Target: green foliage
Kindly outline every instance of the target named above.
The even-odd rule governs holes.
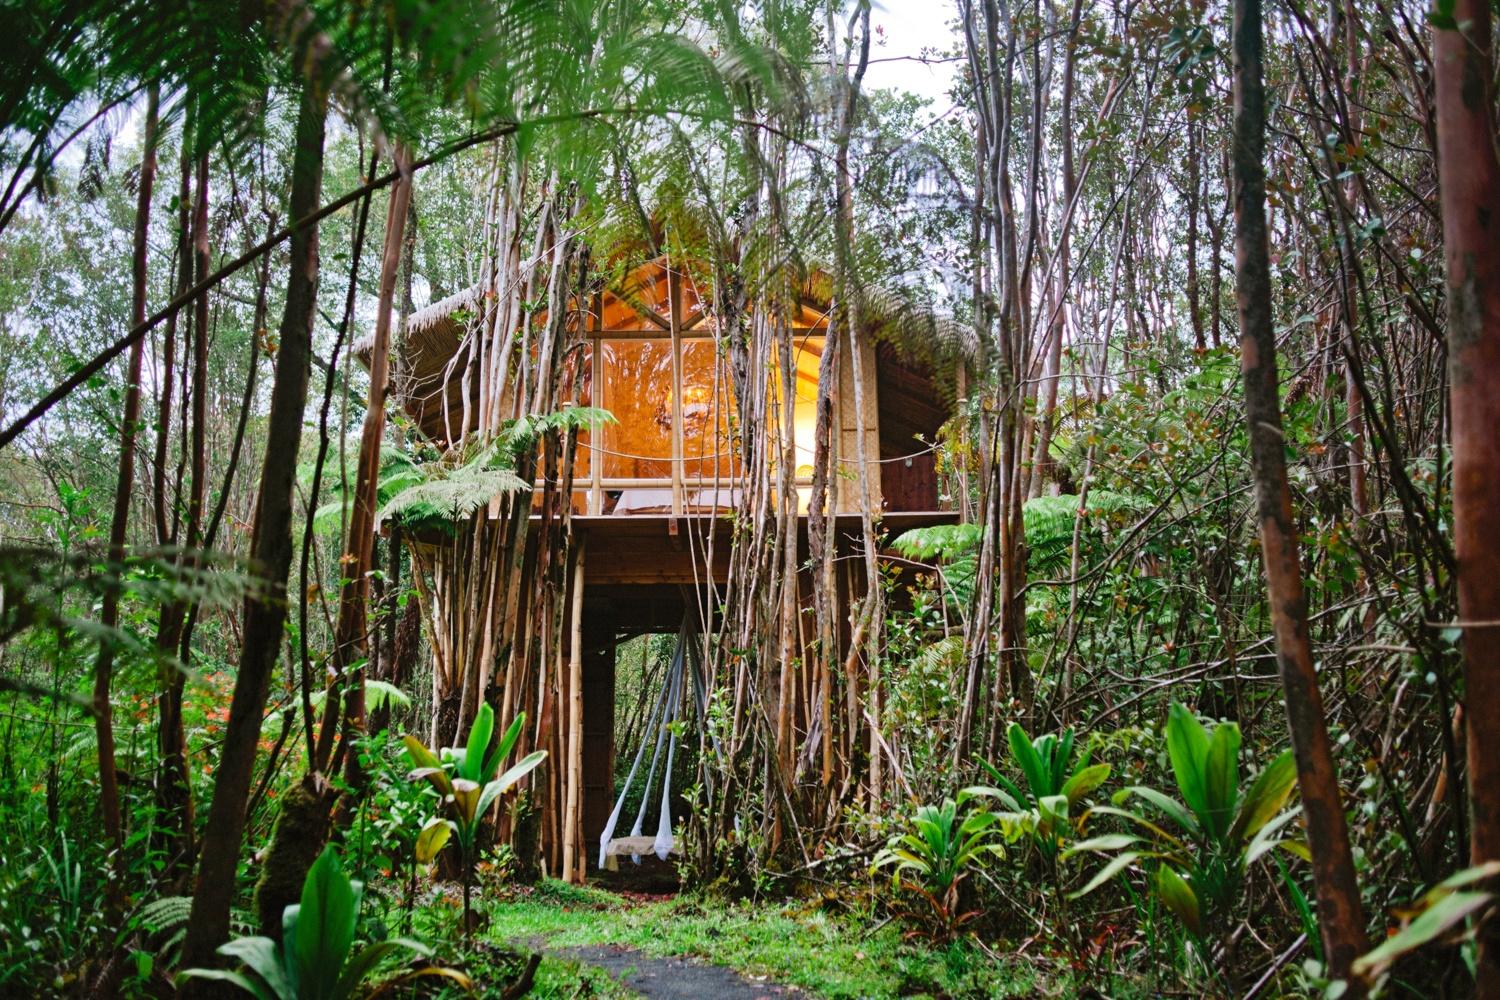
[[[970,524],[935,525],[907,530],[892,540],[891,547],[905,558],[943,562],[943,579],[961,606],[966,606],[972,598],[979,549],[983,534],[982,525]],[[1035,497],[1024,504],[1023,513],[1028,573],[1047,578],[1065,572],[1068,566],[1079,500],[1076,495]],[[1083,541],[1091,544],[1099,537],[1099,527],[1104,517],[1141,508],[1142,503],[1138,498],[1105,490],[1091,490],[1088,496]]]
[[[446,827],[458,839],[464,871],[464,902],[465,930],[469,930],[469,894],[478,830],[490,807],[547,758],[546,751],[534,750],[498,777],[493,777],[512,751],[524,726],[526,715],[521,712],[496,743],[494,710],[485,702],[478,711],[464,748],[443,748],[440,754],[435,754],[411,734],[404,737],[407,754],[414,767],[408,777],[414,781],[427,780],[439,794],[441,805],[449,817],[428,819],[415,843],[419,856],[433,857],[446,841],[449,835],[441,832]]]
[[[1064,729],[1060,737],[1049,733],[1032,740],[1018,723],[1012,723],[1006,731],[1012,762],[1022,776],[1023,784],[1018,785],[987,761],[980,764],[998,787],[986,791],[1001,802],[1011,814],[1005,820],[1013,838],[1025,833],[1048,859],[1056,854],[1062,841],[1070,832],[1069,816],[1072,808],[1107,779],[1111,770],[1108,764],[1091,764],[1088,748],[1074,761],[1075,735],[1073,728]]]
[[[380,512],[381,519],[393,518],[412,528],[435,526],[450,530],[453,523],[470,516],[500,495],[531,490],[531,486],[508,469],[489,467],[483,459],[449,469],[439,466],[429,477],[402,488],[385,503]]]
[[[405,489],[423,484],[427,479],[420,466],[412,455],[389,444],[383,444],[381,448],[380,468],[377,479],[376,500],[377,508],[384,507]],[[351,482],[338,482],[333,485],[335,498],[319,507],[313,515],[314,527],[321,532],[341,527],[352,511],[354,490]]]
[[[1492,881],[1500,872],[1500,860],[1460,870],[1427,891],[1405,913],[1407,920],[1401,929],[1353,963],[1352,974],[1367,984],[1376,986],[1376,996],[1388,979],[1391,967],[1403,957],[1438,941],[1463,943],[1470,953],[1479,923],[1492,918],[1496,894],[1484,888],[1475,888],[1478,883]],[[1469,953],[1466,957],[1472,968],[1473,956]]]
[[[307,875],[299,903],[286,906],[281,943],[260,936],[236,938],[217,949],[220,955],[240,961],[244,970],[188,969],[179,978],[201,978],[229,983],[260,1000],[346,1000],[371,992],[364,984],[386,959],[407,952],[426,957],[432,950],[419,942],[395,937],[354,949],[362,885],[348,879],[332,846],[326,847]],[[430,966],[399,975],[399,981],[432,976],[444,977],[466,988],[470,985],[466,977],[454,970]]]
[[[1220,723],[1208,731],[1185,706],[1173,702],[1167,725],[1168,749],[1179,799],[1145,786],[1130,786],[1115,794],[1112,805],[1095,807],[1090,815],[1118,817],[1134,832],[1102,834],[1070,846],[1064,858],[1092,851],[1112,859],[1074,896],[1084,896],[1142,862],[1152,863],[1151,886],[1160,899],[1193,935],[1207,938],[1226,932],[1242,892],[1247,868],[1277,846],[1305,858],[1306,847],[1282,836],[1298,810],[1283,810],[1296,784],[1295,764],[1288,749],[1267,764],[1246,789],[1241,787],[1238,762],[1241,735],[1235,723]]]
[[[939,805],[921,805],[911,819],[911,829],[892,838],[871,864],[871,871],[892,868],[892,886],[903,888],[922,898],[928,906],[919,919],[939,937],[948,938],[978,913],[960,911],[960,887],[965,880],[995,857],[1004,854],[1004,847],[997,836],[1000,817],[982,805],[983,796],[966,789],[955,799],[946,799]]]

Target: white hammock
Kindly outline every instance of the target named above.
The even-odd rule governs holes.
[[[678,631],[676,644],[665,682],[643,732],[641,743],[600,839],[599,868],[606,867],[608,858],[628,855],[639,865],[644,851],[649,850],[664,862],[676,847],[670,804],[672,771],[678,739],[675,725],[682,715],[682,698],[685,674],[691,674],[700,723],[707,716],[707,694],[700,667],[692,609],[688,610]],[[627,797],[634,784],[644,758],[648,737],[655,732],[654,747],[640,804],[629,837],[613,837]],[[646,838],[642,831],[664,744],[667,750],[662,775],[659,816],[655,838]],[[715,752],[718,748],[717,738],[710,733]]]

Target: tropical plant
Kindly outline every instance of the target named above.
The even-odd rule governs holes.
[[[1137,832],[1104,834],[1076,843],[1061,855],[1065,858],[1089,852],[1113,857],[1073,898],[1083,896],[1145,861],[1155,865],[1148,878],[1157,896],[1196,939],[1225,938],[1250,865],[1278,846],[1305,858],[1307,847],[1282,835],[1299,810],[1283,809],[1295,786],[1296,774],[1291,750],[1284,751],[1262,769],[1248,788],[1242,788],[1239,770],[1240,732],[1237,724],[1224,721],[1207,730],[1184,705],[1174,702],[1168,714],[1167,745],[1179,799],[1145,786],[1128,786],[1112,796],[1113,805],[1094,807],[1089,815],[1118,816]]]
[[[363,984],[386,958],[405,952],[428,957],[432,950],[418,941],[392,937],[354,950],[363,884],[348,879],[332,846],[326,847],[306,877],[300,903],[285,907],[281,942],[258,936],[236,938],[218,948],[218,954],[241,961],[244,971],[194,968],[183,971],[178,979],[197,978],[227,982],[262,1000],[340,1000],[367,995],[419,977],[442,976],[465,988],[472,985],[466,976],[453,969],[430,966],[404,972],[370,990]]]
[[[892,546],[900,555],[910,559],[943,561],[943,581],[960,606],[966,606],[972,597],[979,549],[983,534],[981,524],[962,524],[926,526],[907,530],[893,539]],[[1074,495],[1034,497],[1022,507],[1028,572],[1050,576],[1066,571],[1080,498]],[[1139,508],[1142,501],[1129,495],[1097,489],[1087,495],[1086,516],[1106,515]],[[1092,540],[1095,536],[1092,530],[1085,535],[1085,540]]]
[[[1491,861],[1461,870],[1430,889],[1404,911],[1407,919],[1401,930],[1355,961],[1351,969],[1354,975],[1377,992],[1384,985],[1392,965],[1401,958],[1437,940],[1456,941],[1465,946],[1465,959],[1473,972],[1472,946],[1478,925],[1487,918],[1492,920],[1496,894],[1479,885],[1500,875],[1500,861]]]
[[[493,777],[510,754],[525,724],[525,713],[520,713],[496,743],[494,710],[486,703],[479,708],[464,748],[444,748],[437,755],[410,734],[404,737],[407,753],[415,768],[409,773],[409,780],[428,780],[437,791],[449,818],[433,817],[426,822],[414,845],[418,862],[434,859],[451,835],[456,836],[460,850],[463,884],[463,912],[465,933],[472,931],[471,896],[476,843],[481,822],[492,805],[546,758],[546,751],[533,751],[498,777]]]
[[[1069,818],[1071,808],[1106,780],[1110,772],[1109,764],[1090,764],[1091,751],[1087,747],[1075,762],[1075,734],[1072,728],[1063,729],[1061,735],[1047,734],[1032,739],[1018,723],[1011,723],[1007,732],[1012,761],[1021,774],[1024,784],[1014,783],[989,762],[981,760],[980,764],[998,787],[988,790],[1012,814],[1004,818],[1008,834],[1013,840],[1027,835],[1047,859],[1055,857],[1062,841],[1070,829]]]
[[[911,820],[911,830],[894,836],[873,861],[870,871],[892,868],[892,886],[916,894],[928,907],[922,914],[910,914],[940,939],[950,939],[961,926],[977,916],[977,911],[960,911],[960,888],[970,875],[1004,852],[1004,845],[998,838],[1000,816],[982,805],[983,795],[972,789],[964,789],[955,799],[947,798],[939,805],[921,805]]]

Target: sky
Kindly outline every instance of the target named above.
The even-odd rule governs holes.
[[[927,65],[913,60],[922,55],[924,49],[949,50],[957,40],[954,24],[957,18],[956,4],[949,0],[877,0],[872,11],[871,26],[876,35],[876,45],[872,46],[865,82],[868,87],[902,89],[928,98],[935,113],[945,112],[951,102],[946,96],[959,65],[956,61]]]

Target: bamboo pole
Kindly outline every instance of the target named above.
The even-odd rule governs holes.
[[[579,846],[581,823],[583,703],[582,686],[583,633],[582,623],[585,565],[584,536],[579,535],[574,567],[571,608],[571,642],[567,696],[569,704],[567,740],[566,800],[562,874],[565,880],[579,884],[584,880],[585,864]]]

